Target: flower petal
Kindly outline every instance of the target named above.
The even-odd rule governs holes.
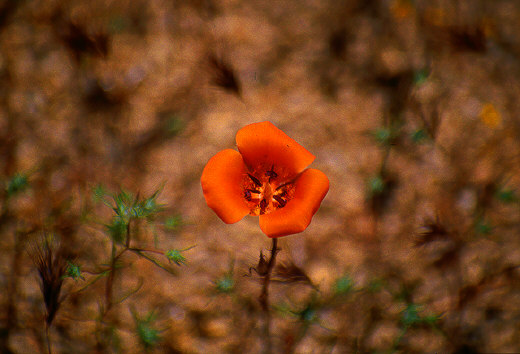
[[[237,146],[247,166],[253,170],[259,167],[265,167],[269,168],[273,165],[282,169],[287,176],[293,176],[299,173],[314,161],[315,156],[298,143],[272,124],[271,122],[265,121],[266,122],[255,123],[245,126],[237,132],[236,139]]]
[[[316,212],[329,189],[329,181],[326,175],[321,171],[314,169],[307,169],[298,177],[295,183],[295,193],[293,198],[288,202],[286,206],[271,213],[260,215],[260,227],[267,236],[272,238],[290,235],[304,231],[310,223],[313,216]]]
[[[242,185],[243,176],[246,172],[246,167],[239,152],[231,149],[226,149],[218,153],[209,160],[202,173],[201,182],[204,196],[208,205],[224,222],[229,224],[237,222],[250,212],[249,208],[243,196]]]

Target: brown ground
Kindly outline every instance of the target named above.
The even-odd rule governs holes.
[[[334,0],[282,1],[76,1],[4,0],[0,5],[0,164],[2,181],[0,227],[0,351],[19,353],[47,352],[45,322],[50,306],[45,307],[34,258],[46,252],[45,239],[52,238],[57,258],[80,265],[84,279],[65,278],[57,303],[61,302],[48,332],[54,353],[122,352],[261,353],[271,340],[275,353],[424,352],[520,352],[520,343],[520,81],[520,3],[513,1]],[[257,218],[249,217],[234,225],[225,225],[205,204],[199,181],[205,162],[221,149],[234,147],[234,135],[245,124],[269,120],[317,156],[312,166],[326,172],[332,187],[306,232],[282,238],[270,295],[272,316],[270,337],[264,331],[264,315],[259,307],[260,277],[255,271],[260,251],[267,255],[271,241],[260,232]],[[172,272],[167,272],[135,252],[126,252],[109,273],[112,242],[105,226],[113,221],[114,210],[91,198],[95,187],[102,184],[111,194],[126,190],[143,200],[165,184],[158,200],[166,209],[151,220],[131,221],[132,247],[163,250],[193,248],[182,253],[187,263],[179,267],[158,253],[147,253]],[[182,222],[171,230],[163,225],[170,216],[181,216]],[[27,188],[13,189],[16,174],[27,177]],[[62,274],[55,263],[51,267],[58,284]],[[114,292],[106,297],[110,281]]]

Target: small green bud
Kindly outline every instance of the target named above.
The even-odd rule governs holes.
[[[186,258],[181,254],[182,250],[172,249],[166,252],[166,257],[167,257],[169,261],[173,262],[179,266],[186,263]]]
[[[81,271],[80,266],[72,263],[68,261],[67,264],[66,275],[65,273],[64,277],[69,277],[73,279],[74,280],[80,279],[85,280],[85,278],[81,275]]]

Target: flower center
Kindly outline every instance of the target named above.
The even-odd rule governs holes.
[[[254,171],[245,175],[244,176],[242,185],[243,189],[243,195],[250,208],[250,215],[260,215],[268,213],[284,207],[293,198],[294,192],[294,187],[293,183],[289,182],[284,183],[281,171],[276,172],[274,164],[269,169],[263,168]]]

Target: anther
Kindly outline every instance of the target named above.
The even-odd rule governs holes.
[[[245,190],[244,193],[244,197],[247,201],[251,201],[252,200],[251,195],[251,191],[249,190]]]
[[[245,189],[244,192],[244,197],[247,201],[251,201],[252,199],[252,194],[261,194],[261,192],[253,189]]]
[[[272,179],[276,179],[278,175],[277,174],[274,170],[274,165],[272,165],[271,169],[265,172],[265,175],[269,177],[269,181],[270,183]]]
[[[276,188],[276,192],[277,191],[283,188],[284,187],[285,187],[290,184],[292,183],[290,182],[286,182],[288,183],[284,183],[280,185]]]
[[[263,186],[262,185],[262,183],[257,178],[252,175],[248,173],[249,178],[259,187]]]
[[[273,195],[273,199],[274,199],[279,203],[279,207],[282,208],[286,205],[287,201],[280,196],[278,195]]]

